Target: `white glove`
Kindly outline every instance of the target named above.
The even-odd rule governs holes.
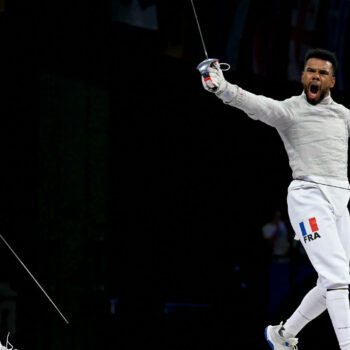
[[[205,77],[201,76],[203,86],[205,90],[215,93],[216,95],[220,95],[222,92],[226,90],[227,86],[227,82],[224,77],[222,71],[218,62],[216,62],[208,69],[209,75],[209,77],[203,78]]]

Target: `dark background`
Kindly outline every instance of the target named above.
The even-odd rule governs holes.
[[[203,89],[196,65],[205,58],[189,1],[142,1],[142,7],[156,4],[158,12],[158,30],[150,30],[112,20],[112,3],[108,1],[39,1],[7,0],[5,11],[0,14],[1,56],[1,146],[2,151],[1,192],[1,232],[70,321],[68,327],[5,245],[0,246],[2,281],[8,281],[17,294],[16,332],[9,337],[17,349],[133,349],[137,347],[160,346],[164,349],[226,349],[268,347],[263,335],[265,325],[286,320],[316,279],[312,273],[301,286],[293,280],[286,302],[279,314],[271,316],[267,310],[267,294],[268,252],[260,228],[272,218],[274,210],[280,209],[287,223],[286,196],[291,174],[283,145],[274,129],[250,119],[242,112],[225,105]],[[291,24],[292,5],[286,8],[280,1],[251,1],[234,68],[224,74],[227,79],[252,92],[280,99],[301,93],[300,83],[288,78],[289,46],[293,31]],[[233,16],[237,11],[239,1],[197,2],[198,10],[209,55],[232,62],[233,53],[226,50]],[[337,342],[326,312],[299,335],[304,346],[337,348]],[[326,14],[333,1],[320,1],[316,27],[307,36],[307,46],[331,48]],[[341,89],[336,87],[332,93],[335,100],[349,107],[347,67],[344,63]],[[258,33],[270,40],[254,51],[251,44]],[[259,75],[251,68],[255,56],[262,60],[264,68]],[[297,1],[299,11],[311,1]],[[345,47],[339,60],[346,63],[347,53]],[[1,342],[5,342],[6,330],[2,324]]]

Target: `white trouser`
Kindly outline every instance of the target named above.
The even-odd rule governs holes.
[[[302,187],[290,190],[287,197],[289,217],[293,228],[297,236],[301,241],[310,260],[318,275],[317,285],[324,289],[332,289],[347,286],[350,282],[349,268],[350,248],[350,220],[348,210],[344,210],[344,213],[340,216],[334,215],[334,208],[326,198],[319,188],[315,187]]]

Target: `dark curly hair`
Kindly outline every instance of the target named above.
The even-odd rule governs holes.
[[[306,65],[306,62],[311,58],[316,58],[321,59],[327,61],[329,61],[332,65],[333,76],[335,76],[335,75],[337,68],[338,62],[337,64],[337,59],[335,54],[325,49],[319,48],[315,48],[307,51],[305,56],[304,65]]]

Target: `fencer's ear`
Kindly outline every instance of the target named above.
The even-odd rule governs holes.
[[[336,80],[336,78],[337,77],[333,76],[332,75],[330,88],[333,88],[335,84]]]

